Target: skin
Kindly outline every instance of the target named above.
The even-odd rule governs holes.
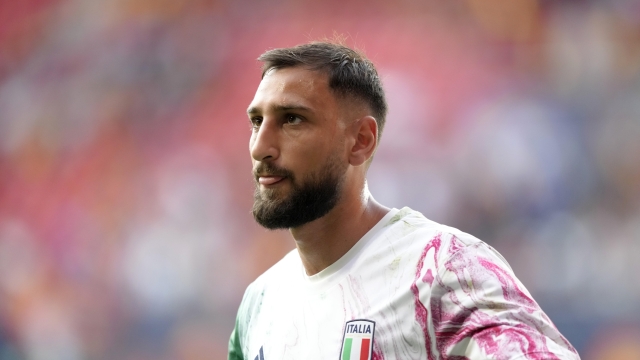
[[[335,262],[357,243],[390,209],[374,201],[366,186],[366,173],[369,162],[377,146],[377,123],[367,106],[360,101],[338,98],[328,86],[328,78],[325,74],[302,67],[293,67],[269,71],[263,78],[247,111],[252,127],[250,150],[254,170],[263,162],[269,162],[278,167],[291,171],[298,182],[302,181],[306,175],[316,173],[322,169],[328,158],[335,157],[346,170],[343,189],[339,202],[327,215],[298,227],[289,229],[294,238],[307,275],[316,274]],[[260,191],[271,189],[274,196],[287,196],[291,190],[291,178],[261,172],[258,176]]]

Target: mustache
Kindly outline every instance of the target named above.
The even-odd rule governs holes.
[[[281,167],[279,167],[271,163],[265,162],[260,162],[253,170],[253,174],[257,183],[259,175],[268,175],[286,177],[291,178],[293,181],[294,176],[291,170]]]

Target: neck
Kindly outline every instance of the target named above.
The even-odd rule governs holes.
[[[359,193],[340,201],[327,215],[299,227],[290,229],[293,236],[304,267],[308,276],[316,274],[335,262],[347,252],[374,226],[382,219],[389,209],[376,202],[369,193],[365,183]]]

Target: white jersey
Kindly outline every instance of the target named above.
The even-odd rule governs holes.
[[[575,350],[559,332],[516,277],[503,257],[487,244],[459,230],[430,221],[421,214],[408,208],[392,210],[340,259],[316,275],[307,276],[296,249],[292,251],[248,287],[241,304],[229,347],[229,360],[334,360],[485,359],[580,359]]]

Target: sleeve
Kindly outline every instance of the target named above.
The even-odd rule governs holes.
[[[431,353],[439,353],[442,359],[579,359],[577,352],[560,333],[517,278],[502,256],[485,243],[477,241],[467,245],[453,235],[450,241],[442,243],[442,262],[436,265],[437,274],[430,288],[428,302],[425,306],[429,310],[431,319]]]
[[[237,313],[235,325],[230,337],[228,348],[228,360],[245,360],[244,351],[247,347],[247,332],[249,329],[249,324],[251,319],[251,315],[254,293],[255,282],[249,285],[245,291]]]
[[[239,325],[238,327],[239,321],[237,317],[236,321],[235,326],[233,330],[229,341],[228,352],[228,360],[244,360],[239,333]],[[239,318],[239,313],[238,316]]]

